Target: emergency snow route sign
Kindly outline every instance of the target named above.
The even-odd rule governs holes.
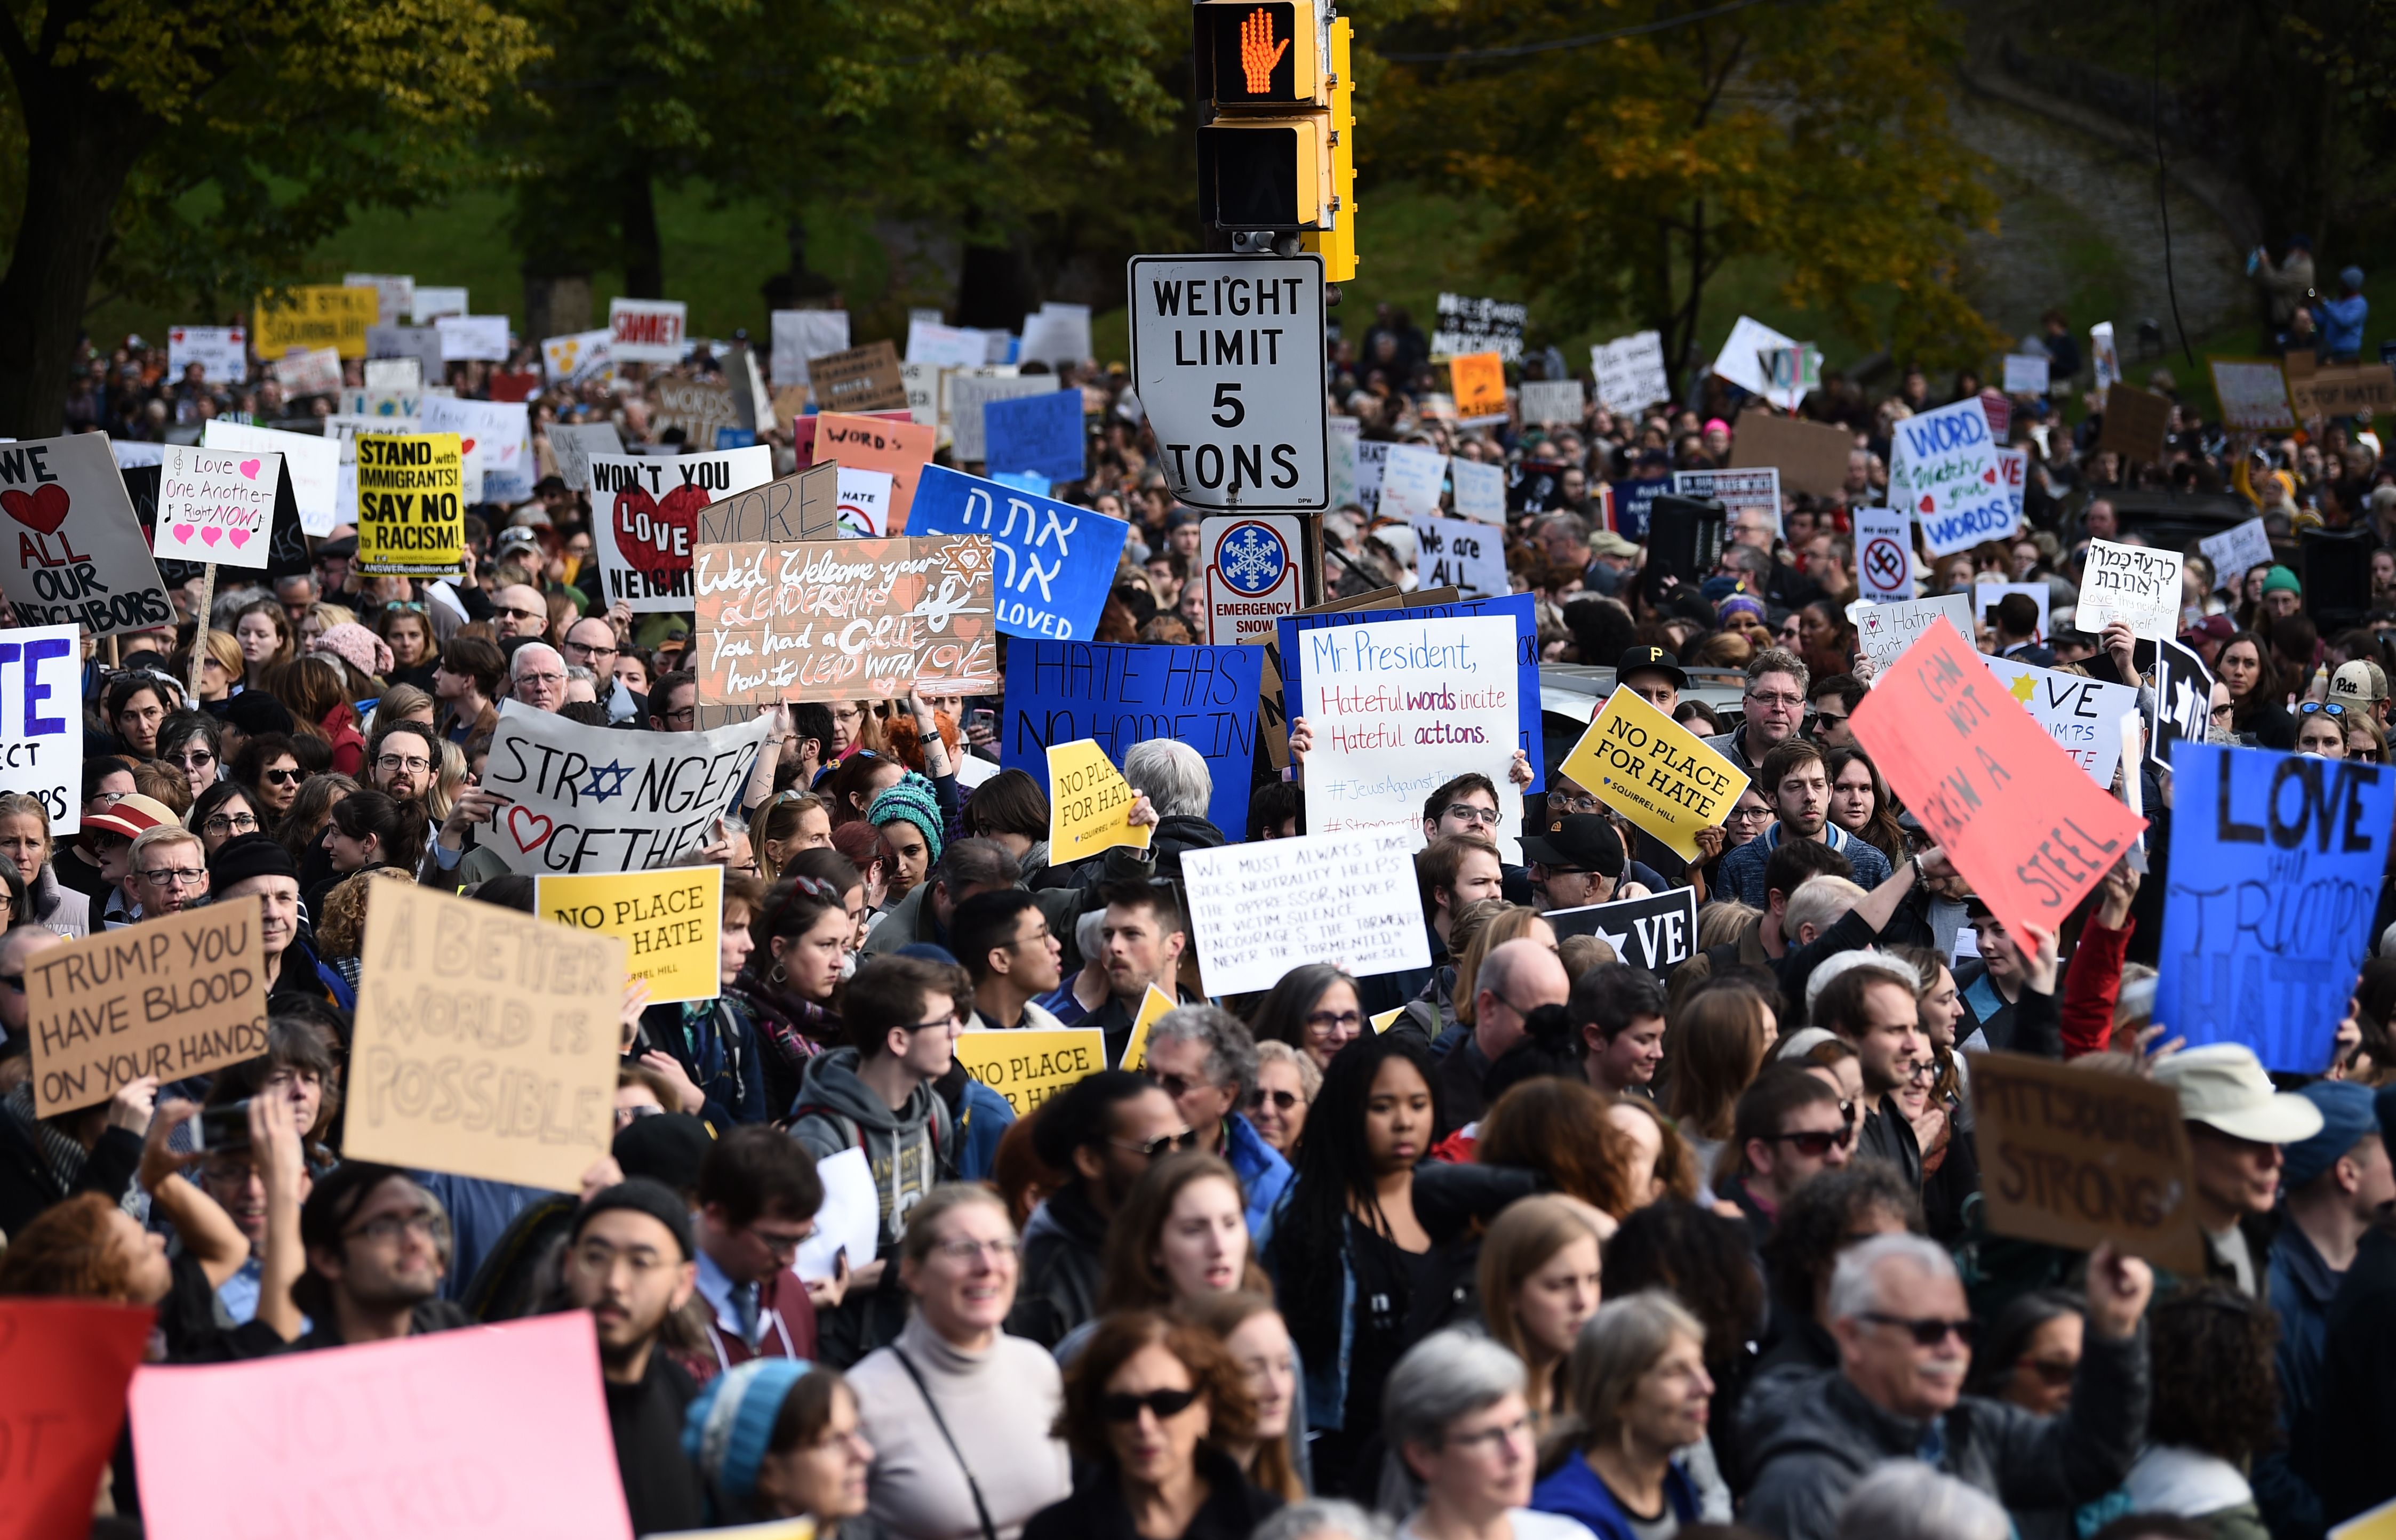
[[[1158,439],[1167,483],[1178,499],[1191,507],[1227,512],[1324,511],[1329,505],[1323,259],[1312,253],[1295,258],[1135,257],[1128,263],[1134,389]]]

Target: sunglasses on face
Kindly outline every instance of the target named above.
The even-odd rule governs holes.
[[[1919,1347],[1936,1348],[1951,1334],[1967,1349],[1973,1346],[1977,1334],[1977,1322],[1968,1318],[1958,1319],[1930,1318],[1912,1319],[1878,1312],[1864,1312],[1860,1318],[1874,1324],[1897,1327],[1908,1333]]]
[[[2071,1386],[2076,1376],[2077,1363],[2070,1361],[2037,1359],[2026,1357],[2018,1361],[2018,1367],[2027,1370],[2049,1388],[2061,1389]]]
[[[1275,1090],[1259,1087],[1252,1092],[1248,1099],[1248,1106],[1253,1109],[1261,1109],[1269,1103],[1285,1114],[1294,1109],[1301,1102],[1299,1095],[1285,1090]]]
[[[265,780],[278,785],[298,783],[302,777],[302,772],[297,769],[270,768],[262,772],[262,777]]]
[[[1771,1142],[1790,1144],[1803,1155],[1817,1159],[1827,1156],[1833,1148],[1846,1146],[1853,1138],[1852,1127],[1832,1131],[1805,1131],[1770,1135]]]
[[[2341,704],[2314,702],[2301,703],[2298,709],[2300,715],[2325,714],[2334,718],[2343,718],[2347,713],[2347,708]]]
[[[1137,1153],[1151,1162],[1176,1150],[1188,1150],[1196,1147],[1199,1134],[1193,1129],[1186,1128],[1177,1133],[1163,1135],[1143,1143],[1116,1140],[1109,1141],[1118,1148]]]
[[[1139,1395],[1114,1393],[1104,1397],[1099,1406],[1104,1418],[1111,1423],[1127,1424],[1136,1422],[1144,1408],[1161,1422],[1169,1420],[1189,1409],[1198,1400],[1198,1391],[1187,1389],[1165,1389]]]

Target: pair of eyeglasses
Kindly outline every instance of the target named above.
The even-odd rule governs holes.
[[[420,757],[407,757],[387,754],[379,758],[376,762],[378,767],[387,772],[423,773],[431,768],[431,760]]]
[[[1849,1127],[1832,1131],[1816,1130],[1779,1134],[1768,1136],[1771,1142],[1790,1144],[1803,1155],[1817,1159],[1827,1156],[1832,1148],[1847,1146],[1853,1139],[1853,1129]]]
[[[2047,1387],[2057,1389],[2066,1388],[2073,1384],[2078,1367],[2076,1361],[2039,1359],[2026,1357],[2018,1361],[2018,1367],[2029,1371]]]
[[[1281,1112],[1287,1113],[1299,1105],[1301,1098],[1298,1094],[1289,1091],[1258,1087],[1248,1095],[1248,1107],[1260,1110],[1269,1102]]]
[[[207,875],[204,870],[187,869],[141,870],[139,874],[142,881],[153,886],[167,887],[186,887],[197,885]]]
[[[1444,817],[1462,821],[1468,821],[1485,827],[1496,827],[1501,816],[1497,809],[1453,802],[1443,810]]]
[[[256,818],[252,814],[242,813],[230,815],[220,814],[212,816],[204,821],[203,830],[205,833],[218,835],[252,832],[260,828]]]
[[[1195,1148],[1199,1136],[1194,1129],[1185,1128],[1177,1133],[1165,1135],[1143,1143],[1117,1140],[1108,1141],[1117,1148],[1135,1152],[1149,1160],[1152,1161],[1178,1150],[1188,1150]]]
[[[1186,1411],[1197,1401],[1200,1393],[1191,1389],[1162,1389],[1140,1395],[1115,1392],[1103,1398],[1099,1407],[1106,1421],[1127,1425],[1137,1421],[1142,1410],[1150,1412],[1160,1422],[1170,1420]]]
[[[276,785],[296,784],[303,778],[303,772],[298,769],[270,768],[261,772],[262,779]]]
[[[1977,1323],[1971,1319],[1908,1318],[1873,1311],[1861,1313],[1860,1319],[1875,1324],[1897,1327],[1907,1332],[1918,1346],[1929,1348],[1937,1346],[1951,1334],[1967,1349],[1972,1346],[1977,1336]]]
[[[1364,1019],[1361,1011],[1351,1010],[1343,1012],[1312,1012],[1305,1017],[1304,1025],[1311,1030],[1326,1032],[1342,1029],[1360,1030]]]
[[[499,605],[495,607],[495,613],[515,619],[545,622],[547,618],[545,612],[534,611],[518,607]]]

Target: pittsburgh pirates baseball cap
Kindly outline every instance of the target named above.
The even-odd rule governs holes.
[[[1551,816],[1545,834],[1525,834],[1521,843],[1527,860],[1548,865],[1583,869],[1609,878],[1619,878],[1625,869],[1627,855],[1622,841],[1610,821],[1601,814],[1573,814]]]
[[[1676,689],[1686,689],[1689,683],[1686,673],[1680,666],[1676,657],[1661,648],[1650,645],[1631,648],[1621,656],[1616,670],[1617,682],[1625,679],[1634,670],[1660,671],[1671,679]]]

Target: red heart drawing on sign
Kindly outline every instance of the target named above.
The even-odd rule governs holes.
[[[219,527],[211,526],[201,531],[201,538],[206,544],[211,547],[220,538],[222,532]]]
[[[1922,498],[1919,505],[1919,511],[1925,514],[1933,513],[1936,509],[1936,501],[1934,497],[1925,494]]]
[[[507,818],[509,835],[519,844],[520,850],[527,852],[546,843],[553,832],[553,821],[547,816],[532,813],[523,805],[512,806]],[[522,826],[538,825],[538,833],[527,838]]]
[[[255,480],[261,467],[261,462],[256,458],[241,461],[238,470],[245,479]]]
[[[1983,472],[1983,478],[1986,483],[1992,485],[1996,485],[1998,478],[1997,471],[1992,468]]]
[[[623,561],[654,579],[668,580],[689,568],[698,512],[711,502],[706,488],[686,484],[669,492],[660,502],[652,499],[646,490],[636,487],[618,493],[613,515],[616,541]]]
[[[475,447],[476,442],[473,438],[462,438],[460,442],[460,451],[461,455],[472,453]]]
[[[0,508],[19,523],[47,536],[56,533],[69,511],[70,498],[63,486],[54,483],[38,486],[32,493],[14,488],[0,492]]]

